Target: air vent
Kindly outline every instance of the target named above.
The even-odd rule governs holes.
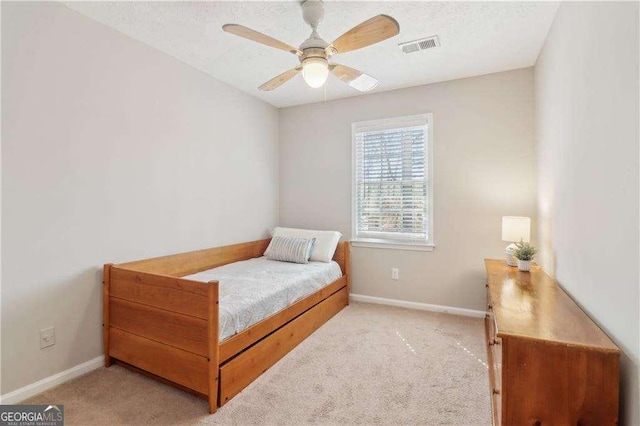
[[[402,51],[406,54],[417,52],[419,51],[437,47],[440,47],[440,43],[437,36],[432,36],[425,38],[398,44]]]

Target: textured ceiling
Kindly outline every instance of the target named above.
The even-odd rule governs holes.
[[[400,23],[400,35],[380,43],[357,51],[334,56],[333,61],[364,71],[381,81],[376,92],[532,66],[536,60],[558,7],[558,2],[389,2],[325,1],[325,17],[317,32],[328,42],[368,18],[383,13],[393,17]],[[259,92],[257,86],[298,64],[297,56],[222,32],[221,26],[226,23],[237,23],[250,27],[296,47],[310,35],[310,29],[303,21],[299,3],[295,1],[268,2],[225,1],[221,2],[67,2],[66,6],[166,53],[231,85],[278,107],[283,107],[359,95],[356,90],[330,76],[325,88],[310,89],[299,75],[273,92]],[[442,47],[406,55],[397,47],[397,43],[409,41],[432,35],[439,35]]]

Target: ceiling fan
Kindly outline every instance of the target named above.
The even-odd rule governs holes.
[[[301,72],[306,83],[313,88],[319,88],[326,82],[329,72],[333,73],[337,78],[362,92],[367,92],[378,86],[378,80],[358,70],[342,65],[329,62],[329,58],[336,54],[348,52],[375,44],[399,34],[399,23],[391,17],[386,15],[378,15],[358,25],[345,33],[330,44],[324,41],[317,33],[317,28],[324,16],[324,5],[322,0],[306,0],[301,3],[304,21],[313,28],[309,38],[296,48],[266,35],[241,25],[233,24],[227,24],[222,27],[224,31],[262,44],[289,52],[298,56],[300,65],[279,75],[260,86],[258,90],[267,91],[274,90]]]

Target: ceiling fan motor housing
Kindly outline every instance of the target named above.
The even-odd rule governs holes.
[[[302,43],[299,48],[302,53],[299,57],[300,62],[303,63],[308,59],[314,58],[314,61],[321,59],[326,61],[329,55],[327,51],[328,43],[320,37],[316,31],[317,27],[324,17],[324,5],[322,0],[305,0],[301,5],[303,13],[303,17],[306,23],[311,26],[312,32],[309,38]]]
[[[303,13],[303,18],[305,22],[309,25],[315,30],[324,17],[324,5],[322,0],[305,0],[301,5]]]

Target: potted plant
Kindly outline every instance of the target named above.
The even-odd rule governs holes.
[[[531,263],[537,252],[537,249],[529,244],[522,241],[518,242],[520,243],[516,243],[516,248],[514,251],[513,255],[517,260],[517,266],[520,271],[530,271],[531,267]]]

